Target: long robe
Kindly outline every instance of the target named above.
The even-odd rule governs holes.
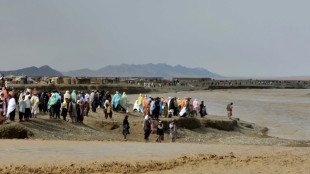
[[[50,109],[52,105],[55,105],[57,103],[57,99],[56,94],[53,94],[49,100],[48,103],[48,109]]]
[[[112,101],[113,108],[116,108],[119,104],[120,106],[121,100],[121,96],[118,91],[117,91],[115,95],[113,96]]]
[[[97,95],[98,94],[94,93],[94,97],[91,104],[92,106],[92,111],[95,112],[96,112],[97,104]]]
[[[143,100],[143,109],[145,112],[146,107],[149,102],[148,98],[146,96]]]
[[[145,111],[144,115],[147,116],[145,115],[150,115],[150,108],[151,106],[150,101],[147,101],[147,103],[145,103]]]
[[[186,102],[188,99],[189,98],[185,97],[184,98],[182,101],[181,106],[181,111],[185,106],[186,108]]]
[[[31,101],[32,107],[31,113],[34,113],[37,108],[38,108],[39,102],[39,98],[38,97],[34,95],[34,96],[31,97]]]
[[[121,106],[126,109],[128,106],[129,108],[129,100],[125,92],[124,92],[121,98]]]
[[[77,99],[76,90],[73,90],[71,94],[71,99],[74,99],[76,103]]]
[[[143,97],[141,93],[138,98],[137,106],[138,105],[139,106],[143,104]]]
[[[70,92],[67,90],[64,96],[64,99],[66,99],[67,97],[68,101],[71,97]]]
[[[155,101],[153,100],[151,101],[150,112],[151,117],[153,114],[153,112],[155,108]]]
[[[11,98],[8,103],[7,113],[6,117],[8,118],[10,116],[11,112],[14,112],[16,108],[16,102],[14,98]]]
[[[196,98],[193,103],[193,108],[195,112],[196,110],[196,113],[199,113],[199,103]]]

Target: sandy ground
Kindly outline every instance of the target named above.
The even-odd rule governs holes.
[[[193,91],[189,91],[162,93],[147,94],[154,97],[158,96],[171,97],[180,97],[181,99],[186,96],[198,99],[199,101],[204,100],[207,107],[207,110],[210,115],[226,116],[226,105],[230,102],[234,102],[233,116],[240,118],[242,120],[258,124],[269,128],[269,135],[281,138],[297,140],[310,140],[310,127],[308,126],[310,123],[310,112],[309,108],[310,102],[310,89],[231,89],[227,90],[215,90]],[[128,97],[132,103],[138,98],[138,94],[130,94]]]
[[[162,144],[156,143],[122,142],[76,141],[67,141],[17,140],[0,140],[0,162],[5,165],[0,166],[0,173],[104,173],[159,173],[199,173],[283,173],[307,173],[310,169],[310,147],[288,147],[266,146],[230,145],[193,144],[167,143]]]

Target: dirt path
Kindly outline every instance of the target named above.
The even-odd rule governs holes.
[[[66,173],[70,173],[74,172],[81,173],[97,173],[107,172],[124,173],[151,172],[161,171],[167,173],[204,173],[210,169],[209,173],[215,172],[220,173],[229,169],[230,173],[259,173],[259,171],[263,171],[267,168],[274,173],[288,172],[295,173],[305,173],[310,170],[310,147],[304,147],[251,146],[235,145],[201,144],[184,144],[178,143],[174,144],[166,143],[159,144],[155,143],[119,142],[79,141],[43,141],[37,140],[33,141],[25,140],[0,140],[0,162],[8,167],[0,166],[0,172],[35,173],[55,173],[59,172]]]

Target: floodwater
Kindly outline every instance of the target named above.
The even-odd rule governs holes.
[[[200,101],[204,100],[207,107],[208,114],[213,115],[226,116],[226,105],[231,102],[234,102],[233,116],[249,122],[264,126],[269,128],[269,135],[287,139],[302,140],[310,140],[310,89],[238,89],[236,90],[191,91],[187,91],[175,93],[149,94],[153,97],[162,97],[160,96],[169,97],[180,97],[181,99],[185,97],[191,97]],[[133,103],[138,97],[138,95],[128,95],[130,102]]]

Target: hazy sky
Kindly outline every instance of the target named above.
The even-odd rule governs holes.
[[[172,65],[180,64],[189,67],[202,67],[219,74],[226,76],[287,76],[310,75],[310,9],[310,0],[304,0],[293,1],[289,0],[166,0],[61,0],[57,1],[29,0],[25,1],[9,0],[0,0],[0,70],[8,70],[32,66],[49,65],[54,68],[61,71],[84,68],[97,69],[105,66],[126,63],[130,64],[165,63]]]

